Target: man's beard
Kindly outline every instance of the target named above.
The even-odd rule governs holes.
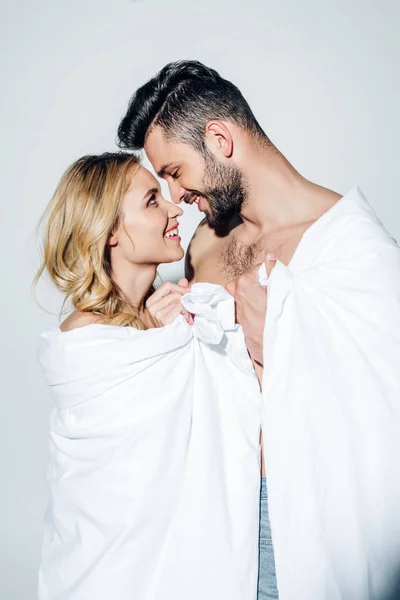
[[[204,211],[208,224],[212,227],[216,227],[226,222],[233,216],[240,212],[247,199],[247,192],[242,172],[236,166],[227,166],[217,161],[212,153],[206,150],[205,161],[205,168],[203,178],[203,191],[200,195],[207,199],[211,208],[211,212],[207,210]]]

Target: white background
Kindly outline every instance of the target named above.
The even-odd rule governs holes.
[[[0,441],[1,479],[0,512],[1,517],[0,600],[33,600],[36,596],[36,574],[39,557],[42,515],[47,501],[45,480],[47,417],[52,403],[36,361],[36,345],[39,332],[58,323],[56,318],[41,311],[30,296],[30,283],[38,262],[35,226],[65,168],[81,155],[115,149],[116,129],[132,93],[167,62],[184,58],[198,59],[211,66],[239,86],[269,137],[305,177],[344,193],[358,183],[388,229],[395,237],[400,238],[400,211],[398,197],[400,118],[399,52],[400,48],[400,6],[397,0],[281,0],[273,3],[266,0],[180,2],[155,0],[132,2],[128,0],[18,0],[2,3],[0,32],[2,89],[0,96],[2,248],[2,328]],[[188,207],[181,221],[185,247],[200,216],[196,209]],[[61,305],[59,296],[41,287],[41,300],[54,311]],[[182,263],[161,271],[164,277],[176,278],[182,274]]]

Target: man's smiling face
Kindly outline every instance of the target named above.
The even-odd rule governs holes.
[[[177,204],[183,201],[189,204],[196,202],[200,211],[204,212],[208,222],[212,226],[219,225],[231,217],[235,213],[239,212],[246,198],[246,193],[241,172],[236,167],[227,165],[217,160],[212,152],[207,149],[204,155],[194,149],[190,144],[167,140],[160,126],[153,126],[146,139],[144,148],[149,159],[158,175],[167,181],[173,202]]]
[[[183,201],[189,204],[197,202],[202,193],[202,176],[205,167],[204,160],[201,154],[197,152],[188,144],[170,141],[166,141],[162,129],[158,126],[154,126],[147,136],[144,148],[149,159],[158,176],[166,180],[168,184],[172,201],[177,204]],[[204,200],[202,210],[209,209]]]

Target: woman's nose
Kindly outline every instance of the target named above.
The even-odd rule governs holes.
[[[170,202],[168,202],[168,216],[170,219],[178,217],[182,215],[183,214],[183,210],[178,206],[177,205]]]

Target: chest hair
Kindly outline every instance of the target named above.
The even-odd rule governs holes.
[[[264,245],[261,240],[255,242],[248,245],[242,243],[237,240],[237,238],[233,237],[224,249],[223,248],[217,260],[217,261],[227,278],[232,279],[237,277],[257,264],[261,260],[261,256]]]

